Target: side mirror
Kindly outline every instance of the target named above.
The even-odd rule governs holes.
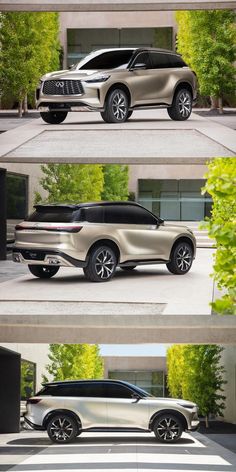
[[[135,70],[143,70],[147,69],[147,68],[146,64],[142,63],[137,63],[133,66],[132,66],[130,70],[132,71]]]
[[[137,403],[140,399],[140,396],[138,394],[134,393],[132,395],[132,399],[135,400],[133,403]]]
[[[75,66],[75,64],[73,64],[69,66],[69,70],[73,69]]]

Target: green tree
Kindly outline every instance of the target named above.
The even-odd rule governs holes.
[[[222,98],[224,94],[235,94],[235,73],[234,62],[236,58],[236,47],[235,12],[228,10],[211,10],[207,11],[181,11],[177,12],[176,17],[178,25],[177,48],[187,63],[196,73],[198,78],[200,89],[200,93],[211,97],[212,108],[219,108],[222,112]]]
[[[223,386],[226,382],[224,379],[224,368],[220,365],[221,355],[223,347],[215,345],[174,345],[167,350],[168,372],[168,387],[171,395],[176,396],[176,390],[173,381],[176,375],[178,386],[178,392],[183,399],[192,401],[198,404],[201,415],[205,416],[206,425],[208,428],[209,414],[222,415],[225,407],[224,403],[225,397],[222,393],[223,391]]]
[[[211,217],[201,226],[208,229],[209,236],[215,239],[217,249],[214,256],[213,275],[219,288],[225,292],[223,296],[212,303],[213,310],[217,313],[224,314],[232,314],[236,315],[236,204],[236,158],[217,158],[208,163],[208,172],[205,176],[207,179],[205,186],[202,190],[202,194],[207,192],[212,196],[213,202],[213,207]]]
[[[110,201],[119,200],[128,200],[129,195],[128,184],[128,165],[119,165],[113,164],[111,165],[104,165],[103,169],[104,177],[104,188],[102,194],[102,199],[106,201],[106,200]]]
[[[96,379],[103,378],[104,372],[103,360],[100,354],[98,345],[80,344],[50,344],[49,351],[49,358],[50,362],[46,367],[46,369],[53,381],[62,380],[85,379]],[[47,376],[44,376],[44,381],[48,381]]]
[[[102,165],[76,164],[49,164],[41,166],[44,175],[40,181],[40,183],[44,190],[48,192],[48,197],[43,201],[50,203],[67,203],[65,202],[75,203],[91,201],[99,201],[101,198],[101,193],[103,189],[103,174]],[[39,203],[43,200],[40,194],[36,192],[35,203]]]
[[[8,12],[1,14],[0,39],[1,48],[0,51],[0,71],[1,93],[13,95],[14,99],[18,101],[19,105],[19,116],[22,116],[23,102],[25,110],[27,112],[27,95],[34,91],[41,75],[53,69],[58,69],[59,63],[60,46],[58,41],[59,27],[58,13],[24,12]]]

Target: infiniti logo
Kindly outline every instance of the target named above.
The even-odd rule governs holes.
[[[60,82],[58,81],[55,83],[56,87],[61,88],[65,87],[64,86],[64,82]]]

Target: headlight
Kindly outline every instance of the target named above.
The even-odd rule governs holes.
[[[99,75],[83,80],[84,82],[89,83],[99,83],[107,81],[110,77],[110,75],[104,74],[103,75]]]
[[[184,408],[189,409],[193,409],[194,407],[194,405],[185,404],[181,403],[179,403],[177,404]]]
[[[43,83],[44,82],[40,79],[38,83],[37,88],[41,88],[41,87]]]

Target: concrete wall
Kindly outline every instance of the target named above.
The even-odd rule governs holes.
[[[129,191],[135,192],[136,198],[138,193],[138,180],[141,179],[202,179],[207,170],[207,167],[203,165],[157,165],[159,166],[151,165],[130,165],[129,168]]]
[[[166,371],[166,357],[133,357],[111,356],[108,357],[104,357],[104,377],[108,379],[108,372],[112,370],[121,370],[148,371]]]
[[[225,348],[222,355],[222,364],[225,367],[226,371],[225,375],[225,379],[227,383],[224,388],[224,393],[226,397],[226,408],[224,411],[224,421],[229,422],[236,424],[236,346],[224,346]]]

